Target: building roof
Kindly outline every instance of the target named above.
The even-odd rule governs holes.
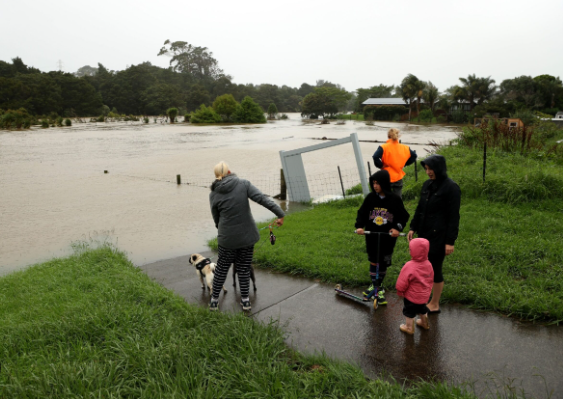
[[[401,98],[370,98],[368,99],[361,104],[363,105],[409,105]]]

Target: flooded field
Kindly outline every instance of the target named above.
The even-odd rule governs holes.
[[[72,244],[110,241],[127,253],[132,261],[138,265],[205,250],[207,241],[216,235],[208,204],[209,186],[213,178],[213,165],[224,159],[240,177],[248,179],[268,195],[279,194],[280,150],[289,150],[319,143],[318,138],[343,138],[357,131],[360,140],[386,140],[388,127],[398,127],[403,133],[402,142],[420,144],[412,146],[420,156],[425,156],[428,141],[447,142],[455,137],[455,128],[436,126],[421,126],[379,122],[369,127],[362,122],[347,121],[343,124],[304,123],[298,114],[291,114],[290,119],[258,125],[206,126],[148,124],[125,122],[76,124],[69,128],[36,129],[28,131],[0,131],[0,275],[42,261],[72,253]],[[347,187],[355,183],[357,172],[352,145],[342,145],[304,155],[303,159],[312,194],[316,198],[341,195],[337,166],[341,168]],[[360,142],[365,164],[370,160],[379,143]],[[256,221],[268,220],[273,214],[259,206],[252,206]],[[302,209],[300,204],[283,202],[281,206],[290,211]],[[180,173],[183,185],[175,184]]]

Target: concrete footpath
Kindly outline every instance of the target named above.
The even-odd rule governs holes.
[[[363,304],[335,295],[334,286],[307,279],[256,269],[256,291],[251,291],[252,310],[249,316],[260,322],[268,322],[272,319],[278,320],[288,334],[287,343],[303,353],[324,352],[330,356],[358,364],[370,378],[385,372],[397,379],[433,379],[455,383],[474,383],[475,393],[482,397],[498,392],[506,393],[507,386],[536,398],[563,398],[563,327],[536,325],[522,322],[489,312],[479,312],[455,305],[443,305],[440,314],[430,316],[431,329],[427,331],[417,330],[414,336],[407,336],[399,331],[399,325],[403,322],[402,299],[391,293],[387,295],[389,304],[374,311],[371,303]],[[210,299],[208,291],[202,289],[194,267],[188,263],[188,256],[148,264],[140,267],[153,279],[185,298],[187,302],[207,307]],[[221,312],[240,312],[240,292],[233,289],[231,271],[225,285],[228,292],[221,295],[219,304]],[[202,254],[216,260],[216,254],[208,252]],[[362,289],[351,289],[359,295]]]

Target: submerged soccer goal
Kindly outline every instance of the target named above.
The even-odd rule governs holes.
[[[303,162],[302,154],[348,143],[352,144],[354,151],[363,194],[366,195],[369,193],[369,188],[358,138],[357,133],[353,133],[348,137],[314,145],[286,151],[280,151],[280,156],[289,198],[290,201],[303,202],[311,201],[311,197]]]

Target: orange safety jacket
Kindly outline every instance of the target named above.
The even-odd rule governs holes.
[[[386,143],[381,146],[383,149],[383,155],[381,158],[383,165],[383,169],[389,172],[391,184],[400,180],[405,176],[403,168],[411,156],[410,150],[408,146],[400,143],[389,138]]]

